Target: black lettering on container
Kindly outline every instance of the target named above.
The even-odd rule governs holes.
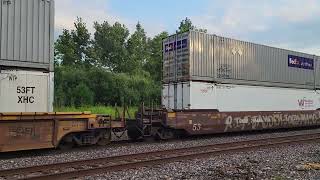
[[[34,96],[18,96],[18,105],[19,103],[22,104],[32,104],[36,101],[35,100]]]
[[[24,93],[28,94],[29,93],[34,94],[35,90],[35,87],[29,87],[21,86],[17,86],[17,93],[20,94],[24,94]]]

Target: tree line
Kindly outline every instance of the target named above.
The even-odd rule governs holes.
[[[147,37],[145,30],[138,21],[134,32],[131,34],[126,26],[118,22],[111,24],[106,20],[102,23],[94,22],[94,33],[90,34],[87,26],[80,17],[76,19],[73,30],[64,29],[57,39],[55,43],[55,105],[60,107],[69,106],[100,105],[129,105],[136,106],[143,102],[152,103],[160,105],[161,101],[162,54],[162,40],[168,37],[168,32],[164,31],[153,37]],[[207,30],[196,29],[189,18],[182,20],[178,28],[177,33],[182,33],[192,29],[202,31]]]

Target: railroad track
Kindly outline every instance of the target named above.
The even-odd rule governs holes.
[[[0,179],[34,179],[32,180],[41,179],[68,179],[100,174],[108,172],[148,166],[175,161],[199,158],[225,153],[250,150],[260,148],[280,145],[313,141],[320,139],[320,133],[308,133],[306,134],[302,134],[269,138],[250,140],[235,142],[207,145],[176,149],[143,153],[118,156],[86,160],[44,165],[23,168],[4,170],[0,171]]]

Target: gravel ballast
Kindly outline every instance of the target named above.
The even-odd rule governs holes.
[[[207,159],[200,159],[164,164],[149,168],[142,168],[116,172],[85,178],[83,179],[204,179],[202,180],[211,179],[273,179],[277,180],[288,179],[299,179],[303,180],[308,179],[320,179],[320,170],[306,169],[302,166],[306,163],[315,162],[320,162],[320,143],[311,143],[307,144],[299,144],[287,146],[283,146],[234,154],[228,154],[210,157]]]
[[[128,170],[124,172],[117,172],[101,176],[94,177],[94,179],[103,179],[107,178],[118,179],[144,178],[149,179],[177,179],[208,179],[207,176],[211,179],[224,177],[234,179],[233,176],[238,177],[241,179],[246,177],[261,178],[281,178],[284,172],[285,177],[296,177],[302,179],[305,177],[315,178],[320,177],[318,171],[309,170],[307,171],[299,169],[304,162],[320,162],[320,148],[318,143],[308,144],[286,146],[282,147],[256,151],[218,156],[205,160],[205,159],[189,161],[172,163],[165,165],[160,165],[154,168],[145,168],[134,170]],[[237,141],[278,136],[292,135],[297,134],[311,132],[319,132],[320,129],[284,132],[279,132],[258,134],[256,133],[234,134],[226,136],[222,135],[179,140],[163,142],[151,142],[129,143],[116,144],[105,147],[100,147],[80,148],[69,151],[50,150],[46,151],[40,151],[38,155],[36,154],[29,157],[9,158],[0,160],[0,169],[7,169],[47,164],[111,156],[139,153],[150,151],[187,147],[211,144]]]

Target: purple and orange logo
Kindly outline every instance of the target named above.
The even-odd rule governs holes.
[[[313,70],[314,68],[314,60],[312,59],[307,58],[303,57],[294,56],[292,55],[288,55],[288,66],[291,67],[305,69]]]
[[[304,99],[299,99],[298,102],[299,107],[302,108],[307,108],[315,106],[314,105],[314,101],[312,99],[302,98]]]

